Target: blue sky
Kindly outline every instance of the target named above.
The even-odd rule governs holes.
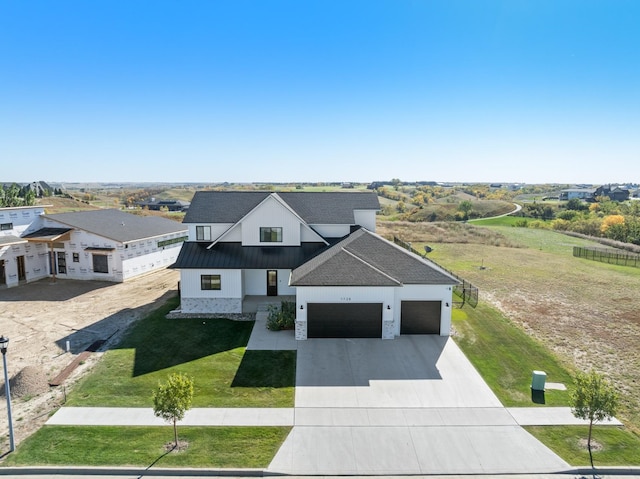
[[[398,178],[402,180],[591,183],[640,182],[640,3],[635,0],[527,0],[365,1],[333,0],[69,1],[0,0],[0,143],[1,181],[111,181],[198,182],[367,181]]]

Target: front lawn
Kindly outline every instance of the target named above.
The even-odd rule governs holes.
[[[143,427],[85,426],[44,426],[35,434],[24,441],[16,451],[5,458],[3,466],[36,466],[55,465],[78,466],[109,466],[227,468],[263,468],[267,467],[289,432],[290,427],[178,427],[179,440],[188,442],[188,448],[167,453],[165,445],[173,440],[173,428],[169,426]]]
[[[542,344],[529,336],[494,308],[484,303],[479,303],[475,309],[469,307],[453,310],[453,325],[455,332],[454,339],[505,407],[515,407],[534,406],[541,403],[533,401],[532,394],[530,389],[533,370],[540,370],[546,373],[548,382],[563,383],[569,388],[573,382],[570,373]],[[544,404],[551,406],[569,406],[569,396],[566,391],[548,390],[544,392]]]
[[[608,426],[594,426],[592,438],[592,448],[595,467],[604,466],[636,466],[640,465],[640,438],[628,430],[623,428]],[[586,440],[588,436],[588,426],[536,426],[524,428],[528,431],[572,466],[590,466],[588,450],[586,446]]]
[[[248,321],[234,321],[223,319],[167,319],[166,314],[177,306],[176,300],[172,300],[134,325],[120,345],[106,352],[92,372],[73,389],[65,406],[144,407],[152,407],[151,393],[160,381],[165,381],[169,373],[180,372],[192,376],[195,384],[193,407],[294,407],[295,351],[245,351],[254,322]]]

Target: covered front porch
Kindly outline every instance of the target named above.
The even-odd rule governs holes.
[[[242,305],[242,313],[256,313],[260,311],[267,311],[269,305],[280,305],[283,301],[296,303],[296,295],[280,295],[274,296],[252,295],[247,295],[243,298]]]

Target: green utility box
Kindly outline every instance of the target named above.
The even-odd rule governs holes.
[[[545,387],[546,377],[546,373],[543,371],[533,371],[531,389],[539,391],[544,391]]]

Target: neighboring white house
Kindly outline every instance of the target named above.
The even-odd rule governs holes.
[[[48,275],[48,254],[46,245],[38,243],[32,243],[20,236],[44,213],[45,206],[28,206],[26,207],[14,207],[0,208],[0,287],[8,287],[15,286],[22,282],[28,282],[40,279]]]
[[[169,266],[175,262],[183,242],[187,239],[187,229],[180,223],[163,218],[151,216],[139,216],[112,209],[74,212],[46,215],[43,207],[0,208],[0,218],[4,227],[12,222],[12,229],[0,238],[0,278],[8,288],[24,282],[30,282],[49,276],[69,279],[96,280],[119,282]]]
[[[179,269],[181,274],[181,314],[242,313],[245,296],[296,296],[296,338],[327,337],[380,337],[389,339],[401,334],[450,334],[452,289],[459,281],[437,266],[375,234],[376,213],[380,208],[376,193],[333,193],[208,191],[197,192],[183,221],[189,228],[189,241],[185,243],[173,268]]]

